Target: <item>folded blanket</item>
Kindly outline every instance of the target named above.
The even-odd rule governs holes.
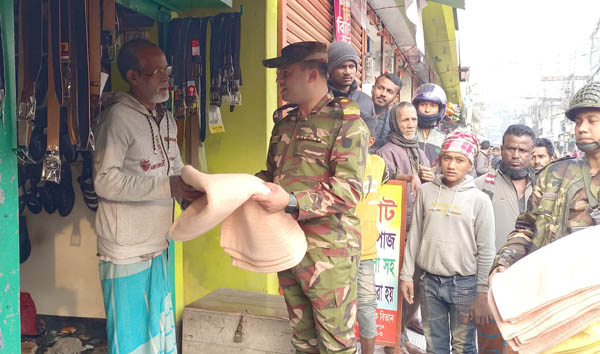
[[[224,249],[226,253],[232,256],[233,265],[250,271],[269,273],[282,271],[297,265],[305,255],[307,248],[306,237],[298,222],[289,215],[283,212],[269,213],[262,208],[258,203],[249,199],[233,212],[221,225],[221,237],[220,244]]]
[[[595,270],[600,268],[600,258],[598,254],[600,247],[600,226],[594,226],[564,237],[534,252],[517,262],[504,272],[495,274],[491,284],[488,298],[491,309],[502,335],[512,348],[520,353],[539,353],[580,332],[592,324],[600,320],[600,272]]]
[[[179,217],[172,225],[169,232],[172,239],[186,241],[202,235],[222,222],[220,246],[232,257],[233,265],[246,270],[265,273],[276,272],[291,268],[299,263],[305,255],[307,248],[306,236],[297,221],[283,211],[276,213],[268,213],[256,202],[249,198],[255,194],[269,194],[270,190],[259,177],[247,174],[205,174],[190,166],[184,166],[182,170],[182,179],[197,190],[205,192],[202,198],[195,200]]]

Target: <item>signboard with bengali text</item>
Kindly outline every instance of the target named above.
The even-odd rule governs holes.
[[[377,223],[379,235],[377,242],[377,257],[374,261],[375,267],[375,288],[377,303],[377,333],[376,344],[381,345],[392,346],[396,347],[396,353],[399,353],[402,306],[401,295],[399,291],[399,273],[402,265],[405,242],[406,208],[406,182],[390,181],[381,187],[378,205],[379,213]]]
[[[351,43],[351,13],[350,0],[334,0],[334,8],[335,36],[335,41],[343,41]]]

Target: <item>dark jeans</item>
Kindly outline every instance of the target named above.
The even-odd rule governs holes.
[[[476,276],[454,276],[448,277],[435,275],[424,272],[420,279],[421,291],[420,300],[424,334],[426,338],[427,348],[427,353],[444,354],[450,353],[457,354],[466,354],[477,353],[476,347],[474,322],[469,317],[469,311],[476,298],[477,292]]]

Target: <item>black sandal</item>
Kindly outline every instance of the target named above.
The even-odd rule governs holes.
[[[79,183],[80,187],[85,203],[88,207],[92,211],[96,212],[98,207],[98,197],[94,190],[93,181],[93,163],[90,151],[81,151],[81,155],[83,160],[82,174],[77,179]]]
[[[61,181],[55,190],[55,194],[54,197],[57,203],[58,208],[58,212],[63,218],[70,214],[73,209],[75,199],[75,195],[72,182],[72,177],[70,165],[63,163],[61,170]]]

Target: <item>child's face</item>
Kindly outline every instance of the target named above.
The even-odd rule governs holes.
[[[470,161],[464,154],[456,152],[444,152],[440,157],[440,162],[445,183],[448,187],[452,187],[462,182],[468,172],[470,172],[472,165]]]
[[[397,120],[400,131],[405,139],[412,140],[415,136],[418,122],[416,110],[413,106],[406,106],[397,110]]]

